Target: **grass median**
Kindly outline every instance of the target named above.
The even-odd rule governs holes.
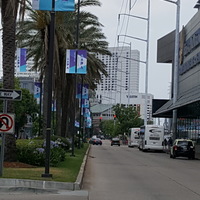
[[[65,182],[75,182],[78,174],[85,155],[89,146],[90,145],[86,143],[83,148],[77,149],[75,147],[74,155],[76,156],[70,156],[71,154],[70,152],[66,154],[66,158],[65,161],[61,162],[57,167],[50,167],[50,172],[48,173],[52,174],[52,178],[46,178],[40,176],[45,173],[44,172],[45,168],[43,167],[38,167],[20,168],[5,168],[5,166],[3,170],[3,174],[2,178],[23,179],[39,180]]]

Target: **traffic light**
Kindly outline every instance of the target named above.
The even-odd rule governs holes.
[[[100,123],[102,119],[102,116],[100,116],[99,119]]]

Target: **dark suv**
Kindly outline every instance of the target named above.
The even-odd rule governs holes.
[[[170,150],[170,158],[183,157],[188,157],[188,159],[195,159],[195,149],[193,141],[188,139],[176,139],[173,144],[173,145]]]
[[[112,138],[111,142],[111,146],[116,145],[120,146],[120,139],[118,138]]]

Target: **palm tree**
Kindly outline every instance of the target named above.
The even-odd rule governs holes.
[[[57,126],[58,128],[62,126],[62,134],[60,129],[59,134],[64,136],[66,133],[66,125],[69,118],[73,118],[73,112],[71,108],[73,103],[74,90],[73,75],[65,75],[65,57],[66,49],[76,48],[75,30],[76,28],[76,12],[57,12],[56,15],[55,39],[54,50],[55,50],[54,57],[54,83],[53,87],[57,105],[57,109],[56,109],[58,121],[63,123]],[[28,19],[23,22],[23,27],[19,22],[17,37],[18,43],[20,47],[29,47],[28,57],[34,57],[34,68],[43,72],[46,67],[47,53],[48,27],[50,20],[50,16],[49,12],[39,11],[34,11],[29,8]],[[109,54],[111,53],[107,50],[108,44],[105,40],[105,36],[101,31],[101,25],[98,21],[98,18],[90,13],[84,11],[80,13],[80,48],[88,50],[89,54],[88,59],[88,72],[85,77],[85,81],[90,84],[92,88],[95,88],[95,83],[99,82],[101,78],[100,74],[102,73],[106,74],[103,63],[95,57],[94,53]],[[99,0],[82,0],[81,6],[94,5],[100,5]]]
[[[10,0],[0,0],[1,9],[2,25],[3,31],[2,35],[3,43],[2,41],[3,47],[3,54],[2,52],[3,60],[3,88],[6,89],[14,89],[14,79],[15,59],[15,41],[16,25],[16,21],[19,9],[18,9],[20,5],[20,12],[21,13],[23,18],[23,13],[25,2],[25,0],[14,0],[16,1]],[[12,135],[6,135],[5,146],[5,160],[8,161],[16,161],[16,153],[15,139],[14,134]],[[8,101],[7,111],[5,112],[9,112],[14,113],[13,103],[10,101]]]

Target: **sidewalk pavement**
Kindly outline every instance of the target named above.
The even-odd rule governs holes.
[[[65,193],[69,195],[77,196],[81,195],[85,196],[89,195],[87,191],[80,191],[82,186],[83,177],[85,169],[85,166],[87,162],[87,158],[89,153],[90,147],[90,145],[86,153],[85,157],[84,157],[82,165],[81,165],[79,173],[75,182],[64,182],[44,181],[37,180],[19,179],[12,179],[0,178],[0,192],[10,192],[14,193],[22,191],[30,192],[35,193],[44,193],[61,194]]]

